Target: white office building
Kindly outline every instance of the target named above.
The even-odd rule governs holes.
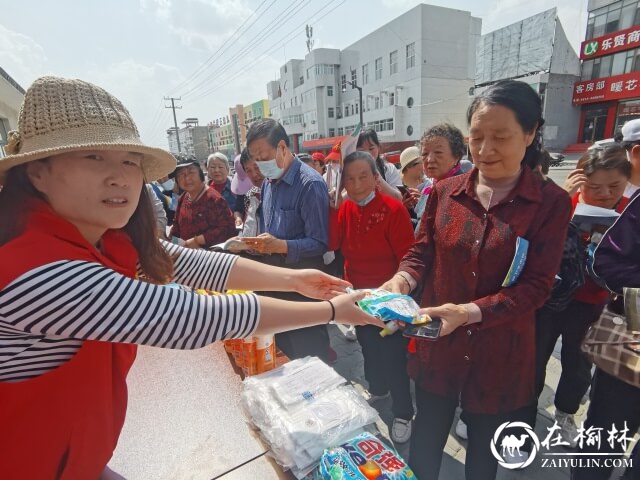
[[[472,17],[470,12],[422,4],[412,9],[343,50],[322,48],[313,50],[302,59],[292,59],[280,68],[280,79],[268,83],[267,87],[271,116],[281,122],[291,137],[294,150],[328,150],[343,135],[350,133],[359,123],[361,110],[358,89],[352,88],[349,81],[362,88],[362,114],[365,127],[374,128],[387,151],[403,148],[416,142],[427,128],[442,121],[449,121],[466,132],[465,115],[474,81],[476,65],[476,49],[481,33],[481,19]]]
[[[209,143],[208,126],[200,126],[197,118],[187,118],[182,122],[185,126],[176,131],[176,127],[172,127],[167,130],[167,138],[170,152],[175,155],[195,156],[203,165],[212,150]]]

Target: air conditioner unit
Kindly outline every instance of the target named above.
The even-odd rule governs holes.
[[[306,128],[306,123],[303,123],[302,126]]]

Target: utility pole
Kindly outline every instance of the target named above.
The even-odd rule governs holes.
[[[357,83],[353,82],[347,80],[346,83],[347,84],[351,85],[352,89],[357,89],[359,94],[359,117],[361,128],[365,129],[364,128],[363,119],[363,94],[362,87],[358,86]],[[347,90],[345,89],[347,88],[343,89],[343,93]],[[353,73],[354,69],[353,71],[352,69],[352,75]]]
[[[180,98],[169,97],[164,97],[164,100],[170,100],[171,102],[171,106],[169,106],[165,105],[165,108],[171,108],[173,112],[173,116],[175,129],[176,138],[178,147],[178,153],[181,153],[181,148],[179,136],[179,128],[178,130],[176,115],[175,111],[176,109],[180,109],[183,107],[179,106],[175,106],[174,100],[181,100],[181,96]]]

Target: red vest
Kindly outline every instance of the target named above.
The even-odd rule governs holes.
[[[107,464],[115,448],[125,417],[127,401],[126,376],[136,356],[136,346],[86,340],[74,357],[66,363],[36,378],[16,383],[0,382],[0,477],[10,479],[97,479]],[[25,233],[0,248],[0,291],[21,275],[41,265],[60,260],[82,260],[99,263],[119,273],[133,278],[136,272],[137,253],[127,236],[123,232],[109,231],[102,238],[103,254],[86,241],[73,225],[57,216],[42,202],[38,202],[30,215]]]

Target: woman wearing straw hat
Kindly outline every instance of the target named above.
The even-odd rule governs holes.
[[[270,267],[232,256],[182,248],[155,238],[153,215],[144,184],[173,171],[176,162],[168,152],[143,145],[128,111],[115,97],[90,83],[47,76],[35,81],[26,93],[16,132],[10,133],[6,157],[0,160],[0,261],[4,267],[0,270],[0,415],[0,468],[3,478],[81,479],[101,477],[115,447],[125,416],[127,399],[126,376],[136,354],[136,344],[183,349],[199,348],[214,341],[325,323],[335,318],[355,324],[380,323],[363,313],[353,303],[362,296],[346,295],[331,298],[343,289],[346,283],[313,270],[294,271]],[[293,290],[326,302],[299,304],[251,295],[204,296],[160,285],[169,281],[203,289]]]

